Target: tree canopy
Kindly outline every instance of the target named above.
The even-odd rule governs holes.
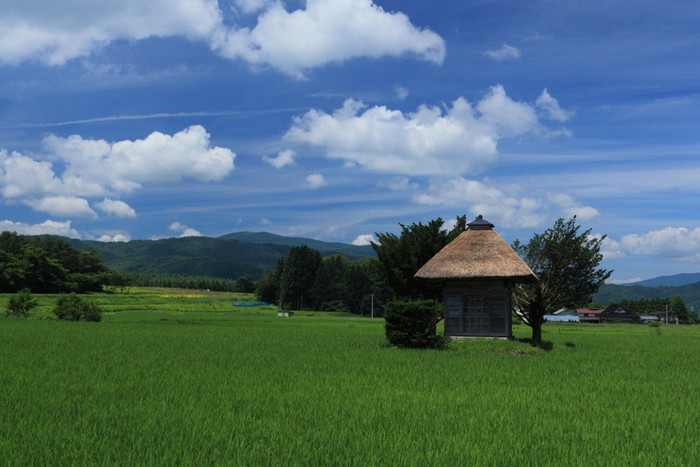
[[[3,231],[0,235],[0,293],[13,293],[27,288],[35,293],[87,292],[101,290],[103,284],[108,283],[115,273],[107,268],[99,254],[93,250],[75,250],[64,238],[53,236],[21,236],[14,232]]]
[[[551,228],[540,234],[535,234],[526,245],[515,240],[513,247],[537,276],[539,280],[533,284],[521,284],[515,290],[516,313],[533,331],[533,343],[541,342],[541,327],[545,313],[563,307],[574,308],[589,303],[592,296],[613,272],[598,267],[603,258],[600,249],[604,237],[592,237],[590,229],[580,233],[575,216],[568,220],[558,219]]]
[[[456,225],[449,231],[443,229],[444,221],[440,218],[431,221],[427,224],[415,223],[408,226],[401,224],[401,232],[398,236],[392,233],[375,233],[378,241],[371,244],[378,256],[377,266],[380,274],[399,299],[441,299],[442,287],[438,284],[427,281],[419,281],[414,278],[415,273],[429,260],[444,247],[466,229],[466,215],[457,217]]]

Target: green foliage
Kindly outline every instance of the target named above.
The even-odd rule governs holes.
[[[27,316],[32,310],[38,306],[38,301],[32,297],[29,289],[24,289],[9,298],[7,308],[8,316]]]
[[[538,277],[538,281],[533,284],[521,284],[515,290],[516,313],[533,331],[532,340],[535,345],[541,341],[541,329],[544,315],[549,311],[564,307],[571,308],[579,307],[590,302],[592,296],[610,275],[612,271],[597,268],[603,258],[600,249],[605,236],[598,238],[592,237],[590,228],[581,234],[575,216],[567,221],[561,218],[556,221],[553,226],[541,234],[535,234],[527,244],[523,244],[516,240],[512,248],[520,255]]]
[[[59,298],[52,312],[61,320],[74,321],[88,321],[97,322],[101,321],[102,315],[102,309],[94,303],[73,293]]]
[[[677,314],[679,319],[679,323],[684,324],[694,324],[698,322],[698,316],[697,312],[688,310],[688,309],[683,299],[678,295],[676,295],[671,299],[669,307],[669,312]]]
[[[394,292],[397,299],[440,299],[442,295],[442,286],[433,282],[415,280],[414,275],[421,267],[446,245],[466,229],[466,215],[457,218],[457,222],[454,228],[449,232],[443,229],[444,221],[440,218],[431,221],[427,224],[414,223],[409,226],[400,224],[402,233],[398,236],[392,233],[375,233],[378,241],[372,245],[378,257],[378,269],[384,281]]]
[[[442,348],[445,342],[443,336],[437,335],[436,327],[442,316],[444,306],[436,300],[416,300],[414,301],[395,301],[387,303],[384,307],[385,335],[391,344],[403,348]]]
[[[309,295],[314,283],[322,261],[320,253],[306,246],[301,246],[297,247],[292,247],[285,259],[280,279],[280,306],[286,310],[298,310],[309,309],[312,302]]]
[[[75,249],[63,238],[52,236],[21,236],[13,232],[0,232],[0,293],[12,293],[28,287],[36,293],[48,293],[100,291],[102,287],[113,276],[95,250],[80,251]]]

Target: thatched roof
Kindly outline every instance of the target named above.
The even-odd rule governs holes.
[[[441,250],[416,273],[415,277],[421,279],[450,280],[479,279],[510,279],[520,282],[537,281],[536,276],[523,260],[519,256],[495,231],[490,229],[494,226],[480,217],[474,222],[469,224],[469,228]]]

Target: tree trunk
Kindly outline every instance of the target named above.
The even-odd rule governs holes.
[[[540,346],[542,339],[542,320],[535,320],[532,324],[532,330],[531,345],[536,346]]]

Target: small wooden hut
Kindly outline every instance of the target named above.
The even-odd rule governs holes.
[[[519,256],[493,229],[494,225],[478,216],[475,221],[468,224],[468,229],[441,250],[420,269],[414,276],[419,279],[442,281],[444,285],[445,315],[445,336],[456,338],[461,337],[511,337],[511,291],[514,284],[520,282],[537,281],[536,275]]]

